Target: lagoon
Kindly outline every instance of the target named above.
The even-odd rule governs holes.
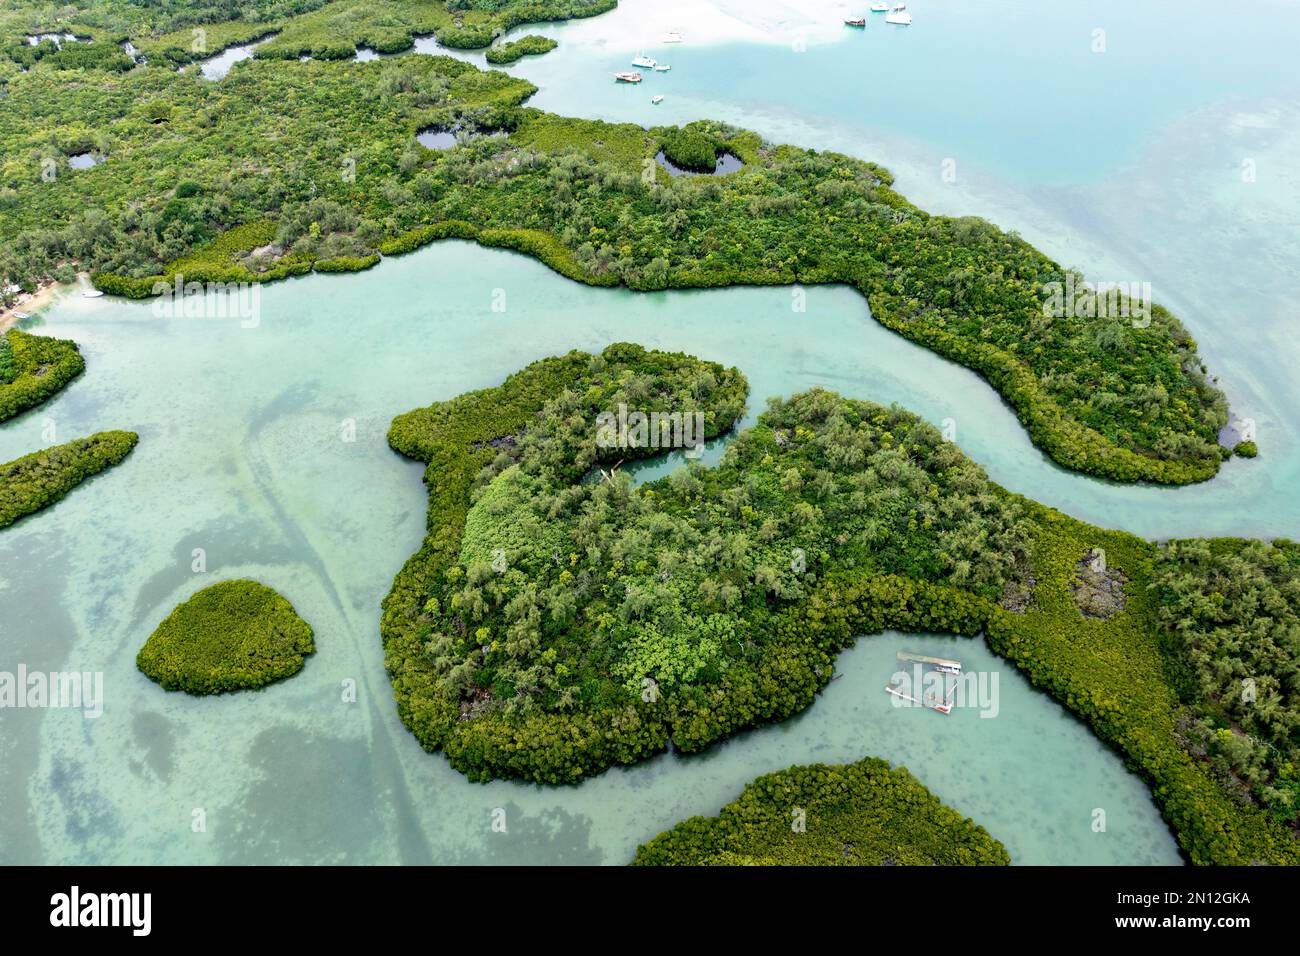
[[[5,656],[35,669],[104,673],[104,713],[92,722],[73,711],[11,711],[0,725],[0,801],[16,810],[0,822],[0,857],[7,862],[627,862],[636,845],[685,816],[715,812],[756,775],[803,761],[843,762],[871,754],[906,764],[944,801],[977,819],[1006,844],[1017,862],[1177,863],[1177,850],[1144,785],[1080,723],[972,639],[891,635],[866,638],[841,657],[840,675],[808,712],[688,758],[670,754],[563,789],[516,783],[471,784],[417,744],[396,718],[378,637],[378,606],[399,566],[420,544],[426,507],[420,467],[386,448],[387,423],[399,412],[495,382],[538,356],[629,339],[740,365],[758,397],[823,383],[857,395],[923,404],[924,397],[987,405],[1009,438],[1019,429],[980,380],[874,325],[857,293],[841,288],[809,289],[807,314],[792,316],[788,289],[741,289],[642,295],[569,283],[519,255],[448,241],[353,276],[311,276],[269,286],[260,293],[260,320],[159,318],[150,304],[64,294],[34,330],[79,341],[90,371],[49,405],[0,427],[0,461],[39,446],[48,428],[60,441],[107,427],[130,426],[142,436],[135,454],[58,505],[0,534],[0,630]],[[153,628],[178,603],[217,579],[255,577],[283,593],[315,630],[318,651],[296,678],[260,692],[205,699],[165,693],[135,670],[134,655]],[[900,648],[961,658],[969,670],[999,673],[998,717],[894,708],[884,690]],[[490,829],[495,808],[507,810],[507,834]],[[1096,809],[1106,811],[1107,832],[1092,831]],[[346,681],[356,682],[356,703],[345,702]]]
[[[1256,15],[1226,31],[1226,8],[1210,0],[1041,4],[1032,0],[991,0],[977,5],[909,2],[915,24],[901,30],[870,19],[864,32],[810,21],[783,5],[714,0],[697,17],[691,4],[625,0],[610,15],[532,29],[561,41],[556,51],[510,69],[540,87],[531,104],[556,113],[652,125],[710,118],[757,130],[770,140],[841,151],[886,165],[904,196],[931,212],[986,217],[1096,282],[1137,283],[1178,315],[1199,343],[1201,355],[1228,395],[1234,417],[1254,423],[1261,457],[1227,461],[1215,480],[1185,489],[1114,485],[1064,474],[1003,429],[985,406],[928,398],[910,407],[934,421],[953,417],[960,445],[1003,485],[1087,520],[1151,537],[1204,534],[1300,537],[1300,378],[1300,313],[1290,280],[1300,267],[1300,67],[1288,39],[1300,33],[1299,0],[1267,0]],[[641,85],[672,94],[658,106],[614,83],[594,82],[641,49],[674,65]],[[724,42],[717,25],[729,16],[748,24],[749,43]],[[681,44],[656,43],[671,21],[686,37]],[[1092,53],[1096,29],[1105,31],[1105,52]]]
[[[380,656],[377,604],[422,535],[425,502],[419,466],[388,451],[383,434],[395,413],[492,384],[539,356],[626,339],[738,365],[751,379],[751,417],[766,396],[820,385],[879,402],[897,401],[938,425],[950,418],[958,443],[1002,485],[1087,520],[1152,537],[1215,534],[1300,537],[1300,391],[1295,304],[1287,286],[1300,265],[1300,122],[1300,70],[1287,45],[1300,26],[1300,4],[1270,0],[1261,15],[1224,30],[1225,7],[1202,0],[1043,5],[1033,0],[992,0],[977,7],[912,2],[913,27],[823,35],[767,17],[745,42],[716,42],[678,21],[687,42],[670,47],[673,69],[642,84],[672,95],[658,107],[604,79],[642,45],[649,0],[625,0],[617,11],[589,21],[522,28],[561,39],[560,49],[509,68],[540,85],[533,105],[567,114],[654,124],[712,117],[756,129],[773,139],[850,152],[892,168],[900,191],[927,210],[985,216],[1101,281],[1144,281],[1191,329],[1238,414],[1256,421],[1261,457],[1227,462],[1216,480],[1181,490],[1112,485],[1063,472],[1032,447],[1014,416],[978,377],[878,327],[858,294],[841,287],[807,288],[804,312],[789,288],[636,294],[576,286],[519,255],[446,242],[357,275],[297,278],[262,290],[260,323],[155,318],[147,304],[63,296],[32,330],[81,342],[89,372],[49,405],[0,427],[0,461],[107,427],[141,432],[134,455],[55,507],[0,534],[0,651],[28,667],[105,673],[105,713],[93,722],[67,711],[6,713],[0,727],[0,803],[17,809],[0,824],[0,862],[627,862],[635,845],[689,814],[714,813],[756,775],[798,762],[855,760],[868,753],[907,765],[931,791],[1005,842],[1015,862],[1177,863],[1177,851],[1145,788],[1085,728],[973,640],[893,635],[868,638],[840,657],[839,676],[806,714],[685,759],[671,754],[564,789],[509,783],[472,785],[421,749],[397,720]],[[216,579],[248,575],[281,590],[316,629],[319,652],[295,680],[259,693],[201,701],[164,694],[134,669],[134,652],[172,606]],[[1000,672],[999,717],[892,709],[883,691],[899,648],[961,658],[969,669]],[[507,809],[508,833],[490,831],[496,807]],[[1096,28],[1106,30],[1106,52],[1090,52]],[[356,704],[341,701],[344,680],[359,687]],[[1106,833],[1092,831],[1095,810],[1106,811]],[[209,571],[190,570],[201,548]]]

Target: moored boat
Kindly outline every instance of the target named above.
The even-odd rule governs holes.
[[[866,23],[866,18],[846,18],[844,21],[845,25],[853,27],[865,27]]]
[[[654,95],[651,100],[652,104],[656,105],[660,103],[664,100],[664,95]]]
[[[656,60],[642,52],[635,57],[632,61],[632,65],[636,67],[647,68],[654,68],[656,65]]]
[[[942,658],[919,654],[907,651],[899,651],[896,655],[897,661],[929,666],[943,673],[950,674],[960,674],[962,670],[962,664],[959,660]]]
[[[652,68],[657,72],[666,72],[670,70],[672,66],[665,64],[657,64]]]
[[[625,71],[623,72],[616,72],[613,74],[618,82],[633,83],[641,83],[643,78],[641,73],[637,71]]]
[[[912,22],[912,18],[906,8],[906,4],[897,4],[887,13],[885,19],[887,23],[899,25],[910,25]]]
[[[941,699],[932,694],[923,700],[908,693],[898,684],[890,683],[884,688],[887,693],[916,706],[921,706],[946,715],[951,714],[952,704],[951,695],[945,699]]]

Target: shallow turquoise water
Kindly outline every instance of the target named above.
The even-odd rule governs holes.
[[[910,766],[930,788],[1004,840],[1017,862],[1176,863],[1177,851],[1144,786],[1080,724],[991,655],[980,641],[895,635],[867,638],[841,659],[841,675],[807,714],[687,759],[667,756],[569,788],[467,783],[438,756],[424,754],[396,718],[380,654],[376,609],[399,565],[419,546],[425,502],[419,467],[389,451],[383,437],[393,414],[497,381],[538,356],[630,339],[738,363],[761,396],[817,383],[919,406],[946,381],[946,401],[983,404],[1010,436],[1015,423],[974,377],[894,338],[869,320],[860,297],[846,289],[813,289],[792,350],[788,290],[750,289],[640,296],[570,284],[517,255],[446,242],[357,276],[295,279],[263,290],[260,326],[242,329],[237,320],[162,320],[145,304],[65,297],[37,329],[81,342],[91,372],[48,407],[0,428],[0,461],[33,447],[52,422],[60,440],[110,427],[133,427],[142,438],[131,458],[51,509],[0,534],[4,661],[105,673],[106,713],[90,721],[74,711],[6,711],[0,729],[1,858],[9,861],[626,862],[637,844],[686,815],[715,812],[756,775],[803,761],[848,761],[871,753]],[[164,693],[134,670],[134,654],[157,622],[199,586],[234,576],[252,576],[284,592],[316,630],[318,651],[298,677],[265,691],[206,700]],[[999,676],[998,716],[894,709],[883,691],[899,648],[939,650]],[[508,833],[491,831],[493,809],[507,811]],[[358,684],[358,703],[341,702],[343,680]],[[507,313],[490,311],[496,288],[507,290]],[[190,832],[195,808],[206,811],[206,833]],[[1093,809],[1106,810],[1107,832],[1092,832]],[[206,551],[207,573],[191,571],[195,548]],[[355,420],[356,442],[342,441],[341,424]]]
[[[1300,264],[1300,137],[1295,134],[1300,70],[1286,45],[1300,23],[1296,3],[1273,2],[1226,30],[1226,6],[1204,2],[1058,4],[1005,0],[962,6],[919,0],[909,33],[879,29],[800,52],[767,44],[683,45],[662,56],[674,66],[634,92],[590,80],[624,61],[629,40],[611,14],[606,40],[575,42],[577,24],[536,29],[562,38],[560,50],[511,69],[540,84],[536,105],[564,113],[652,123],[714,117],[757,129],[773,139],[843,150],[889,165],[907,196],[931,211],[984,215],[1097,278],[1147,280],[1193,331],[1240,414],[1258,421],[1261,459],[1229,462],[1217,480],[1180,490],[1112,486],[1059,471],[1029,444],[1015,419],[980,379],[878,328],[850,289],[810,288],[806,314],[792,313],[788,289],[640,295],[578,287],[512,254],[446,243],[357,276],[296,279],[262,291],[263,324],[153,320],[146,305],[65,297],[36,329],[80,341],[90,372],[49,406],[0,428],[0,462],[43,445],[51,422],[60,441],[110,426],[138,429],[142,443],[129,460],[50,510],[0,534],[0,665],[105,671],[108,707],[98,721],[64,711],[5,711],[0,719],[0,861],[624,862],[638,843],[685,815],[714,812],[755,775],[800,762],[878,756],[907,764],[930,789],[1004,840],[1017,862],[1177,862],[1176,850],[1144,787],[1082,727],[974,641],[894,636],[867,638],[840,659],[841,676],[801,718],[744,735],[697,758],[667,756],[569,788],[466,784],[440,757],[425,755],[396,720],[380,658],[376,609],[398,566],[419,544],[425,507],[419,466],[392,455],[382,437],[393,414],[490,383],[543,354],[628,339],[738,364],[751,379],[752,402],[817,384],[957,422],[957,441],[1003,485],[1090,520],[1152,536],[1213,533],[1300,536],[1300,389],[1291,278]],[[200,701],[164,694],[133,670],[135,650],[175,603],[216,578],[252,575],[282,590],[317,630],[319,651],[299,677],[262,693]],[[900,647],[946,653],[1001,676],[998,718],[892,709],[882,689]],[[1096,25],[1107,28],[1108,53],[1084,55]],[[359,683],[358,704],[340,702],[340,681]],[[491,811],[506,808],[509,833],[492,833]],[[207,550],[207,575],[190,571],[193,548]],[[193,809],[207,811],[207,832],[190,832]],[[507,291],[507,313],[490,311],[494,289]],[[1107,833],[1092,832],[1093,809],[1107,810]],[[356,420],[356,442],[339,439],[343,420]],[[956,182],[939,175],[946,158],[956,159]],[[1244,159],[1256,166],[1255,182],[1241,180]]]
[[[883,131],[1026,181],[1067,183],[1099,178],[1138,158],[1151,131],[1206,103],[1235,96],[1264,96],[1295,88],[1298,72],[1290,53],[1300,25],[1300,13],[1292,2],[1256,4],[1249,15],[1228,17],[1233,9],[1216,0],[1101,0],[1044,3],[1031,0],[981,0],[973,3],[927,0],[909,3],[915,25],[897,29],[870,15],[866,30],[845,29],[831,43],[794,25],[776,30],[773,44],[698,45],[684,26],[685,42],[674,45],[624,26],[648,0],[631,0],[605,20],[520,27],[514,33],[545,33],[561,41],[556,54],[524,60],[509,69],[542,87],[535,104],[541,108],[648,125],[744,115],[778,118],[786,114],[832,135],[846,130]],[[667,73],[646,72],[639,87],[611,82],[611,71],[630,69],[630,51],[643,51],[673,68]],[[649,102],[655,93],[666,97],[658,107]],[[1098,29],[1105,48],[1094,53]],[[833,4],[827,18],[838,20]]]
[[[1292,279],[1300,270],[1300,62],[1290,50],[1300,30],[1300,2],[1269,0],[1243,16],[1211,0],[1065,3],[1007,0],[960,4],[929,0],[910,3],[914,26],[892,29],[872,18],[867,29],[796,53],[789,44],[692,45],[658,45],[624,26],[642,0],[626,0],[592,39],[598,21],[550,25],[538,30],[561,40],[558,50],[510,69],[540,86],[533,104],[556,112],[651,125],[710,117],[757,130],[770,139],[841,151],[882,163],[894,172],[899,191],[930,212],[986,217],[1096,280],[1150,282],[1156,300],[1173,309],[1192,332],[1238,417],[1256,422],[1261,458],[1229,461],[1215,481],[1182,490],[1108,485],[1058,473],[979,405],[965,405],[944,388],[915,409],[932,418],[955,417],[959,442],[1003,484],[1084,518],[1154,537],[1187,534],[1300,535],[1300,378],[1300,312]],[[603,80],[641,46],[674,69],[650,77],[636,90]],[[1106,53],[1091,53],[1092,30],[1106,30]],[[655,107],[648,98],[662,91],[667,99]]]

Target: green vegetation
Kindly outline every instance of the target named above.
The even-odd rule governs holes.
[[[74,342],[25,333],[12,328],[0,338],[0,423],[46,401],[84,371],[84,361]]]
[[[705,122],[681,130],[563,119],[521,105],[534,88],[522,80],[443,57],[411,56],[370,63],[248,62],[218,83],[154,67],[111,76],[47,70],[8,74],[0,122],[0,277],[27,284],[70,263],[92,270],[101,289],[143,296],[234,227],[273,223],[275,242],[221,260],[235,277],[270,279],[307,271],[318,261],[332,269],[368,267],[377,254],[396,254],[448,235],[516,249],[579,281],[647,290],[744,284],[848,282],[864,294],[878,322],[980,373],[1015,407],[1035,442],[1066,467],[1119,480],[1185,483],[1213,476],[1225,452],[1215,442],[1227,415],[1223,396],[1207,379],[1194,342],[1173,316],[1155,306],[1148,323],[1112,318],[1108,310],[1072,303],[1061,318],[1051,316],[1051,283],[1071,284],[1069,273],[1018,238],[977,219],[930,216],[894,193],[885,169],[849,157],[764,143],[753,133]],[[652,161],[660,149],[686,163],[706,164],[708,151],[733,153],[746,167],[725,176],[672,177]],[[481,136],[447,151],[427,151],[413,141],[418,129],[509,130],[508,137]],[[296,55],[303,43],[287,28],[258,52]],[[65,158],[90,149],[107,158],[93,170],[69,171]],[[337,7],[332,4],[297,18],[300,25]]]
[[[392,447],[427,464],[428,538],[395,579],[380,625],[400,716],[427,749],[444,749],[453,766],[475,779],[522,777],[545,782],[572,782],[616,764],[636,762],[668,746],[691,753],[742,729],[790,716],[809,706],[833,674],[835,655],[862,635],[892,628],[973,635],[984,631],[990,646],[1086,721],[1146,778],[1187,855],[1196,863],[1296,862],[1300,853],[1285,829],[1223,790],[1207,765],[1178,743],[1179,698],[1165,627],[1149,594],[1157,548],[1126,533],[1098,529],[1002,490],[933,428],[908,413],[815,390],[771,403],[755,427],[734,438],[716,469],[695,465],[636,489],[613,466],[648,450],[601,446],[599,414],[620,404],[645,411],[703,410],[712,436],[737,417],[743,381],[738,372],[689,358],[616,344],[597,357],[576,352],[536,363],[495,387],[397,417],[389,433]],[[1103,564],[1125,593],[1088,615],[1078,601],[1083,559]]]
[[[387,54],[411,49],[415,37],[434,35],[443,46],[465,49],[486,48],[497,37],[522,24],[594,16],[615,8],[616,0],[243,0],[170,0],[146,4],[133,0],[81,0],[56,7],[31,0],[18,0],[0,12],[0,56],[28,69],[37,63],[59,69],[130,70],[134,64],[117,44],[129,38],[152,65],[177,66],[217,53],[226,47],[273,35],[275,39],[257,52],[261,57],[292,59],[305,55],[324,60],[349,59],[361,46]],[[71,32],[84,42],[27,44],[28,35]]]
[[[38,65],[58,70],[101,70],[123,72],[131,69],[136,65],[118,44],[107,42],[65,42],[60,45],[51,40],[44,40],[33,46],[20,41],[11,41],[4,51],[10,59],[26,70]]]
[[[85,480],[122,461],[134,447],[138,440],[136,433],[110,430],[30,454],[0,466],[0,528],[8,527],[23,517],[55,504]]]
[[[0,387],[8,385],[15,379],[18,373],[18,368],[13,356],[13,352],[7,335],[0,335]]]
[[[95,283],[102,291],[131,298],[144,298],[158,294],[159,287],[172,287],[175,282],[215,283],[262,282],[317,271],[360,271],[360,262],[349,262],[353,269],[330,268],[339,260],[316,259],[313,255],[286,250],[276,242],[278,230],[273,222],[261,220],[227,230],[181,258],[169,263],[163,275],[133,278],[107,273],[96,276]],[[200,196],[202,192],[192,192],[191,198]],[[373,255],[371,265],[379,260]],[[187,184],[181,183],[178,192]]]
[[[527,55],[539,55],[547,53],[556,48],[558,41],[541,35],[530,34],[515,41],[493,46],[488,49],[485,55],[488,62],[495,65],[501,65],[513,63]]]
[[[1262,805],[1275,820],[1300,829],[1300,545],[1281,539],[1272,543],[1221,539],[1171,542],[1158,553],[1152,589],[1186,708],[1178,730],[1187,748],[1209,762],[1216,779],[1245,802]]]
[[[1297,861],[1297,547],[1288,542],[1188,541],[1161,547],[1079,522],[1002,490],[933,429],[906,412],[815,390],[771,403],[757,425],[732,441],[722,462],[634,488],[617,466],[652,450],[599,445],[597,416],[622,404],[643,412],[702,413],[707,437],[725,433],[742,414],[747,385],[736,369],[624,345],[542,360],[495,387],[399,416],[389,436],[394,448],[428,464],[429,536],[395,579],[381,627],[400,715],[421,741],[471,777],[566,782],[676,746],[685,753],[809,706],[833,674],[835,655],[859,636],[891,627],[987,636],[990,646],[1082,718],[1146,778],[1188,857],[1199,864]],[[1064,466],[1113,480],[1188,483],[1212,477],[1228,453],[1215,443],[1228,411],[1184,327],[1158,305],[1142,323],[1119,317],[1097,300],[1054,304],[1052,287],[1081,287],[1081,278],[984,220],[933,216],[907,203],[882,167],[841,155],[768,143],[752,132],[708,122],[652,129],[558,117],[524,106],[532,85],[443,56],[341,64],[361,47],[396,54],[430,33],[446,46],[481,49],[518,24],[602,13],[615,0],[78,0],[58,7],[19,0],[0,11],[0,285],[26,288],[88,268],[101,290],[141,298],[174,281],[266,281],[312,272],[356,271],[446,237],[517,250],[580,282],[645,290],[753,284],[851,283],[883,325],[981,374],[1015,409],[1034,442]],[[140,651],[139,668],[167,688],[206,694],[257,686],[295,674],[313,648],[311,630],[273,590],[242,580],[210,587],[173,611]],[[886,797],[934,800],[909,778],[868,761],[850,768],[802,768],[761,780],[716,823],[688,822],[642,851],[717,861],[793,862],[833,855],[834,846],[744,830],[792,792],[836,815],[828,788],[887,782]],[[132,450],[135,434],[108,431],[0,466],[0,528],[55,501]],[[12,331],[0,338],[0,422],[46,401],[85,369],[74,343]],[[174,67],[258,38],[257,57],[216,84]],[[658,152],[682,168],[710,172],[723,152],[745,163],[727,177],[671,177],[653,161]],[[532,35],[488,49],[492,63],[553,49],[554,41]],[[455,149],[430,152],[414,140],[425,127],[470,133]],[[885,858],[880,833],[845,820],[853,830],[861,860]],[[81,41],[26,43],[28,34],[72,31]],[[138,67],[118,47],[128,37],[150,60]],[[90,151],[104,164],[73,171],[68,158]],[[1255,442],[1241,441],[1232,452],[1254,458]]]
[[[716,818],[692,817],[638,848],[633,865],[697,866],[702,865],[876,866],[883,865],[1008,865],[1011,859],[1002,844],[973,822],[943,804],[903,767],[893,768],[884,760],[868,758],[853,764],[797,766],[761,777],[747,785],[738,800],[724,807]]]
[[[1157,547],[1126,533],[1099,529],[1042,506],[1025,501],[1037,526],[1033,551],[1034,606],[1025,614],[996,613],[985,624],[988,646],[1015,664],[1031,680],[1085,720],[1100,738],[1113,746],[1150,784],[1164,816],[1190,860],[1197,864],[1300,863],[1300,848],[1287,832],[1256,809],[1242,806],[1179,741],[1179,670],[1170,657],[1168,640],[1150,592]],[[1103,557],[1110,572],[1124,576],[1127,600],[1121,611],[1103,619],[1083,615],[1070,588],[1079,578],[1078,563],[1084,557]]]
[[[617,0],[453,0],[444,4],[425,0],[336,0],[318,10],[282,23],[277,37],[257,50],[258,57],[292,59],[305,55],[318,59],[348,59],[362,46],[383,53],[399,53],[412,48],[415,37],[433,35],[442,46],[458,49],[477,49],[489,46],[495,38],[515,27],[526,23],[589,17],[614,9]],[[536,47],[533,37],[520,41]],[[546,52],[537,48],[523,52]]]
[[[503,447],[478,480],[479,496],[467,515],[458,561],[432,593],[426,650],[447,689],[486,712],[520,715],[622,707],[651,682],[666,701],[696,699],[699,687],[750,682],[759,674],[760,636],[775,628],[780,613],[805,597],[824,566],[852,567],[954,586],[994,600],[1007,588],[1028,545],[1028,527],[1015,508],[985,491],[983,473],[934,430],[898,410],[853,404],[818,391],[771,403],[762,425],[738,437],[719,468],[696,468],[634,494],[626,479],[581,483],[591,466],[628,458],[629,448],[600,449],[590,424],[605,408],[690,413],[697,408],[723,426],[738,418],[746,385],[738,372],[695,363],[661,369],[659,356],[625,346],[608,351],[546,406],[516,444]]]
[[[197,696],[259,687],[293,676],[304,666],[305,656],[315,651],[312,628],[298,616],[290,602],[271,589],[250,579],[221,582],[199,591],[175,609],[151,635],[137,656],[137,665],[143,673],[169,691],[182,690]]]
[[[24,40],[28,35],[72,32],[80,39],[122,39],[130,37],[142,37],[198,25],[222,23],[238,17],[251,22],[264,22],[319,7],[325,0],[241,0],[238,4],[225,0],[158,0],[146,4],[135,0],[74,0],[56,5],[30,0],[11,0],[0,13],[0,37]]]
[[[665,157],[676,166],[689,170],[703,172],[712,172],[715,168],[720,147],[716,138],[696,129],[687,127],[679,130],[669,130],[662,139],[662,148]]]
[[[179,272],[199,281],[268,280],[309,271],[315,259],[369,258],[385,235],[400,235],[406,229],[362,219],[357,210],[374,213],[417,198],[387,177],[428,153],[414,142],[414,130],[433,125],[474,127],[475,117],[489,123],[503,109],[532,89],[498,72],[485,73],[450,59],[409,57],[371,71],[378,64],[252,63],[218,84],[163,70],[137,70],[118,78],[78,79],[69,74],[32,72],[13,81],[9,98],[0,103],[0,245],[0,274],[25,282],[71,260],[96,271],[95,283],[105,291],[144,296]],[[69,171],[66,158],[89,149],[105,156],[107,162],[91,170]],[[374,112],[334,101],[337,96],[362,96]],[[246,80],[257,71],[279,78],[268,86]],[[37,93],[36,101],[17,102],[14,86]],[[21,112],[29,107],[39,112],[39,124],[29,127]],[[374,132],[397,123],[396,134]],[[57,171],[52,181],[41,178],[45,169]]]

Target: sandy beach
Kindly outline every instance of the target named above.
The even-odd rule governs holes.
[[[21,320],[14,315],[15,311],[32,314],[50,304],[58,297],[58,285],[52,282],[42,286],[34,293],[19,295],[14,305],[9,308],[0,308],[0,333],[16,325]]]

